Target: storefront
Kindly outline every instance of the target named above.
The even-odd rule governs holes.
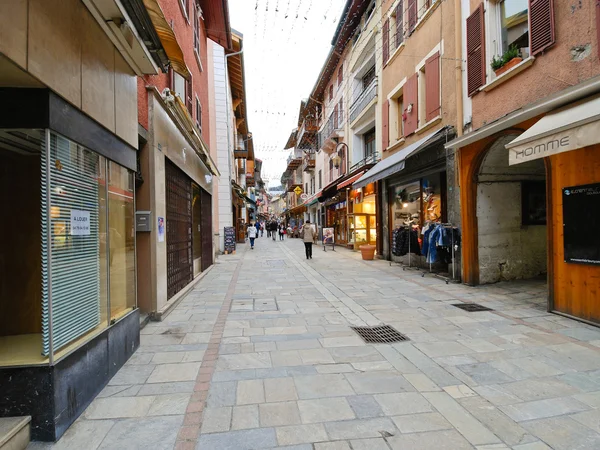
[[[510,114],[498,122],[449,143],[449,147],[460,149],[461,210],[463,223],[463,280],[470,284],[480,284],[503,280],[522,279],[545,275],[548,281],[548,310],[595,324],[600,324],[600,239],[596,230],[600,216],[600,96],[577,98],[577,91],[568,90],[545,100],[543,105],[532,105]],[[565,98],[576,102],[565,105]]]
[[[448,223],[448,167],[453,165],[454,161],[447,158],[444,144],[452,135],[452,129],[444,127],[384,159],[353,184],[356,198],[361,199],[360,189],[363,189],[363,197],[366,201],[360,212],[373,211],[371,204],[379,198],[382,204],[380,233],[382,233],[380,245],[385,259],[401,262],[408,265],[430,268],[429,263],[434,264],[440,262],[438,254],[433,255],[428,259],[423,248],[424,233],[430,228],[443,224],[451,228],[457,228],[458,224]],[[381,183],[380,195],[371,200],[370,194],[377,182]],[[451,262],[446,259],[442,262],[442,267],[432,267],[432,269],[447,271],[447,264]],[[400,246],[399,235],[405,245]],[[374,218],[368,217],[371,223],[375,222]],[[357,216],[355,204],[353,215]]]
[[[339,191],[338,195],[337,195],[326,204],[326,227],[333,228],[334,232],[335,243],[341,245],[347,244],[348,240],[348,225],[347,216],[348,206],[346,196],[347,195],[345,191]]]
[[[134,172],[136,168],[136,150],[47,89],[7,89],[2,92],[7,104],[23,105],[22,100],[27,99],[27,108],[11,107],[10,116],[0,113],[0,202],[6,218],[0,222],[0,284],[3,288],[0,302],[0,412],[10,416],[32,416],[32,436],[38,440],[55,440],[61,435],[139,346],[139,314],[136,308],[136,264]]]
[[[348,226],[348,246],[358,251],[360,245],[367,244],[376,245],[377,241],[376,194],[376,183],[370,183],[363,187],[349,191],[347,228]]]
[[[151,129],[148,143],[141,152],[141,165],[144,181],[139,190],[140,200],[139,211],[151,211],[152,225],[148,231],[138,232],[138,259],[141,263],[138,272],[138,292],[140,308],[157,320],[170,311],[192,286],[197,276],[213,264],[215,250],[212,228],[212,204],[213,176],[218,174],[201,138],[186,121],[187,115],[180,113],[179,104],[167,104],[156,90],[148,91]]]

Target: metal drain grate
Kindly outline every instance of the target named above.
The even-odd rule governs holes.
[[[409,341],[408,337],[400,333],[392,327],[388,325],[381,325],[383,326],[365,327],[351,327],[366,343],[390,343],[402,341]]]
[[[468,312],[492,311],[494,310],[492,309],[479,304],[473,303],[457,303],[459,304],[455,304],[451,305],[454,306],[460,309],[464,310]]]

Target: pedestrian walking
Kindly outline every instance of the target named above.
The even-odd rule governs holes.
[[[248,236],[250,241],[251,249],[255,249],[254,248],[255,239],[257,235],[257,230],[255,226],[251,223],[247,230]]]
[[[260,236],[263,237],[264,235],[265,222],[263,221],[261,221],[260,224]]]
[[[272,221],[270,225],[271,234],[272,238],[275,242],[276,239],[277,231],[277,223],[276,221]]]
[[[312,247],[313,243],[316,243],[317,238],[317,234],[315,230],[311,224],[309,220],[307,220],[304,225],[302,231],[302,236],[305,248],[306,256],[307,259],[312,259]]]
[[[279,233],[280,241],[283,241],[284,239],[285,228],[283,224],[280,224],[279,227]]]

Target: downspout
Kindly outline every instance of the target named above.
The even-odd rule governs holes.
[[[228,95],[226,95],[227,117],[227,131],[228,153],[229,176],[230,186],[231,184],[231,152],[230,129],[231,122],[230,113],[230,108]],[[243,41],[240,40],[241,51],[229,54],[225,54],[225,68],[226,82],[226,86],[229,87],[228,63],[227,62],[228,58],[230,57],[239,55],[243,53]]]
[[[463,110],[462,69],[463,60],[462,49],[462,15],[461,0],[454,0],[455,30],[455,62],[456,60],[455,83],[456,111],[457,115],[457,137],[463,136],[464,119],[463,114],[464,114]]]

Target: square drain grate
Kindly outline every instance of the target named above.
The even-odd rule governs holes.
[[[366,343],[390,343],[404,341],[409,341],[408,337],[400,333],[392,327],[388,325],[381,325],[383,326],[365,327],[351,327]]]
[[[455,304],[451,305],[454,306],[460,309],[464,310],[468,312],[492,311],[494,310],[492,309],[479,304],[473,303],[457,303],[459,304]]]

